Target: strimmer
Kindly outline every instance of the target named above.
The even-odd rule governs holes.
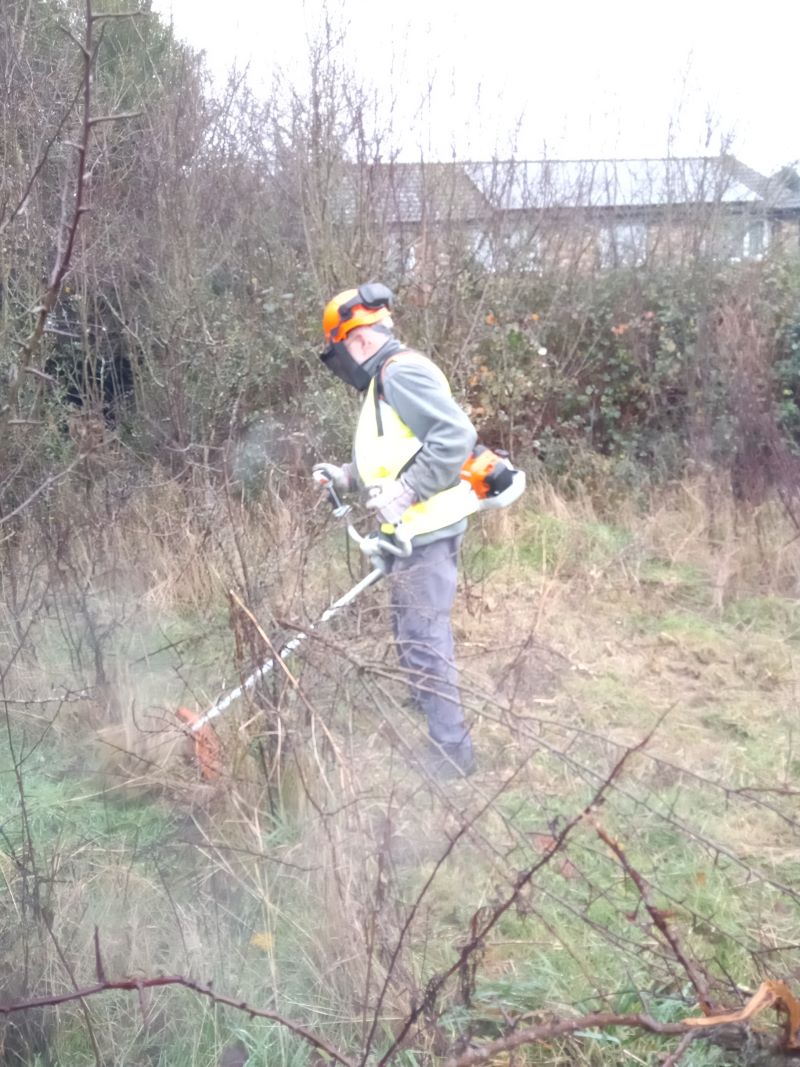
[[[219,740],[211,724],[245,693],[273,671],[278,662],[286,659],[318,628],[355,601],[362,592],[379,581],[386,573],[388,556],[409,557],[413,546],[400,523],[394,527],[383,525],[379,531],[363,537],[348,521],[347,532],[372,563],[373,569],[350,590],[331,604],[307,632],[299,632],[263,663],[238,686],[222,697],[204,713],[199,714],[187,708],[180,708],[177,713],[187,729],[194,746],[194,754],[203,777],[209,781],[219,779],[222,770]],[[479,444],[462,468],[461,481],[467,483],[473,501],[472,512],[507,507],[521,496],[526,486],[525,474],[511,465],[506,455],[493,452]],[[334,488],[321,471],[314,472],[314,480],[326,490],[336,518],[345,519],[352,509],[341,502]],[[367,493],[380,492],[380,486],[370,486]]]
[[[331,604],[307,631],[298,633],[281,647],[278,653],[265,661],[238,686],[222,697],[203,713],[199,714],[185,707],[178,709],[178,716],[186,726],[194,747],[194,755],[203,777],[209,781],[217,780],[222,772],[219,740],[211,724],[245,693],[273,671],[278,662],[286,659],[320,626],[327,622],[356,600],[361,593],[385,576],[385,555],[408,556],[411,551],[411,543],[403,538],[401,528],[396,528],[392,540],[380,534],[361,536],[349,522],[347,532],[373,564],[373,569],[351,589]],[[340,501],[334,489],[323,478],[315,475],[315,479],[327,489],[328,496],[337,518],[345,518],[352,509]]]

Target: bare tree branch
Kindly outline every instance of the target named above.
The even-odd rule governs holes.
[[[22,382],[22,363],[31,359],[38,348],[45,330],[47,320],[57,303],[65,277],[69,271],[81,219],[89,210],[85,202],[87,173],[87,160],[93,127],[99,123],[130,117],[128,114],[95,117],[91,116],[93,75],[99,41],[95,42],[93,30],[96,22],[110,16],[93,14],[91,0],[85,0],[85,25],[83,41],[79,40],[68,27],[60,27],[80,50],[83,60],[81,84],[75,96],[83,96],[81,125],[82,135],[75,147],[77,153],[75,187],[72,196],[72,214],[67,213],[67,193],[66,188],[63,202],[64,212],[58,248],[43,297],[37,309],[37,318],[32,332],[22,344],[20,363],[12,374],[5,403],[0,409],[0,428],[8,423],[15,411]]]
[[[57,383],[56,379],[51,375],[35,367],[23,367],[22,369],[24,373],[29,374],[48,384],[56,385]]]
[[[92,21],[133,18],[149,15],[150,11],[138,10],[129,10],[131,11],[117,12],[96,13],[92,15]]]
[[[144,113],[140,111],[134,111],[130,112],[123,112],[93,117],[88,124],[92,127],[100,124],[136,118],[141,116]]]
[[[61,25],[59,27],[64,34],[74,43],[83,54],[85,59],[89,59],[91,55],[91,49],[74,34],[69,27]]]
[[[664,1060],[662,1067],[677,1067],[686,1052],[698,1035],[690,1032],[683,1037],[676,1047]]]
[[[31,502],[50,487],[64,480],[75,467],[86,457],[83,453],[74,459],[67,467],[56,475],[52,475],[45,479],[25,500],[9,513],[0,517],[0,526],[5,524],[28,507]]]
[[[0,222],[0,233],[1,235],[20,213],[24,210],[33,188],[48,159],[50,151],[58,138],[74,108],[82,88],[78,86],[71,102],[64,112],[53,133],[46,143],[36,164],[15,207]]]

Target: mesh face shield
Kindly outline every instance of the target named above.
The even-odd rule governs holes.
[[[328,345],[320,357],[324,365],[338,378],[361,392],[368,388],[371,377],[349,353],[343,341],[350,331],[365,325],[392,337],[390,311],[393,304],[393,295],[390,289],[381,283],[368,283],[355,290],[349,290],[329,302],[323,314],[323,328]]]
[[[369,386],[371,379],[370,375],[351,357],[343,342],[336,342],[328,346],[319,356],[324,365],[339,379],[361,392],[365,391]]]

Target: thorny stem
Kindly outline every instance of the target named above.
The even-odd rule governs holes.
[[[661,723],[661,718],[640,743],[625,751],[595,793],[589,805],[571,819],[554,839],[552,845],[540,859],[517,877],[512,893],[492,910],[483,925],[474,927],[472,937],[462,948],[455,962],[430,980],[420,1004],[412,1009],[389,1048],[378,1062],[378,1067],[384,1067],[390,1060],[420,1016],[430,1011],[445,983],[468,964],[470,957],[481,949],[486,937],[499,922],[503,915],[518,903],[524,890],[530,883],[536,874],[557,855],[573,830],[603,802],[605,795],[631,756],[643,749],[649,742]]]
[[[645,879],[633,866],[625,853],[624,847],[610,835],[596,820],[593,827],[598,836],[616,856],[626,873],[632,880],[654,924],[667,942],[674,955],[685,971],[697,995],[701,1010],[707,1015],[713,1014],[715,1009],[710,1000],[707,978],[685,953],[677,935],[670,927],[663,911],[654,906],[650,893],[650,889]]]
[[[446,1060],[443,1067],[471,1067],[484,1062],[501,1053],[530,1044],[538,1043],[592,1028],[603,1029],[614,1027],[628,1027],[642,1029],[653,1033],[667,1035],[686,1035],[686,1026],[683,1022],[662,1023],[645,1014],[619,1014],[607,1012],[590,1014],[569,1020],[560,1020],[518,1030],[506,1036],[484,1044]]]
[[[398,957],[408,932],[429,890],[443,865],[451,854],[457,843],[479,820],[484,813],[492,806],[508,785],[508,781],[503,781],[500,787],[475,814],[472,818],[465,822],[453,836],[437,860],[428,878],[416,898],[399,933],[387,970],[386,977],[383,984],[374,1010],[371,1028],[367,1036],[361,1063],[363,1067],[368,1058],[375,1032],[379,1022],[381,1009],[395,968]]]
[[[94,985],[68,993],[50,995],[10,1004],[0,1004],[0,1016],[26,1010],[59,1005],[116,990],[140,992],[147,989],[171,986],[181,986],[209,999],[215,1004],[226,1006],[243,1012],[253,1018],[261,1018],[273,1021],[284,1027],[344,1067],[355,1067],[354,1063],[323,1040],[299,1024],[287,1019],[278,1013],[253,1007],[244,1002],[216,993],[210,986],[201,984],[183,976],[175,975],[144,978],[129,978],[113,981],[101,981]]]

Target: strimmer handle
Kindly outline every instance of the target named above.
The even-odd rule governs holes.
[[[349,535],[364,554],[371,558],[391,556],[402,558],[410,557],[412,550],[412,541],[405,533],[401,524],[391,528],[392,534],[382,528],[380,532],[373,533],[365,536],[360,534],[351,524],[347,526]]]
[[[379,533],[371,534],[362,539],[361,549],[370,556],[379,552],[384,555],[390,555],[400,558],[406,558],[410,556],[412,551],[411,537],[406,532],[402,522],[394,524],[386,523],[381,524]],[[367,488],[367,495],[369,499],[379,496],[382,488],[378,485],[374,485]]]
[[[314,470],[312,474],[313,479],[318,486],[325,489],[335,517],[342,518],[351,512],[351,506],[343,503],[332,483],[321,470]]]
[[[399,558],[406,558],[412,554],[412,541],[403,523],[392,524],[382,524],[378,535],[378,539],[381,549]]]

